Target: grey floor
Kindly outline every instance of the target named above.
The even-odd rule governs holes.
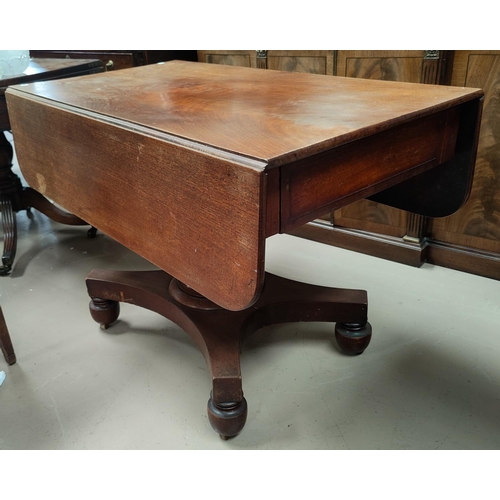
[[[84,279],[91,269],[149,269],[153,266],[103,234],[88,240],[85,228],[61,226],[35,211],[30,218],[23,212],[18,214],[18,255],[10,277],[0,277],[0,299],[17,355],[17,364],[10,366],[0,357],[0,370],[6,373],[0,389],[0,449],[77,449],[154,449],[175,450],[186,449],[367,450],[500,449],[500,282],[430,265],[417,269],[286,235],[268,239],[266,265],[269,272],[314,284],[367,289],[369,296],[369,316],[374,333],[371,345],[363,355],[349,358],[338,351],[330,324],[289,324],[265,328],[250,338],[243,348],[242,367],[244,390],[249,407],[247,423],[239,437],[223,442],[211,428],[205,410],[211,386],[204,358],[185,333],[159,315],[125,304],[118,323],[105,333],[90,317]]]

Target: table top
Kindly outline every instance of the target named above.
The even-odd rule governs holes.
[[[84,110],[112,117],[121,121],[138,124],[200,144],[264,162],[259,168],[268,168],[311,155],[438,111],[482,95],[482,91],[475,89],[359,79],[255,69],[179,61],[171,61],[166,63],[101,74],[90,78],[47,83],[37,82],[23,90]]]
[[[96,73],[106,71],[101,60],[87,59],[83,59],[31,58],[29,65],[25,72],[19,75],[12,75],[4,78],[0,78],[0,134],[2,130],[10,130],[10,123],[5,101],[5,92],[8,87],[12,85],[26,84],[31,82],[61,78]]]
[[[31,58],[29,66],[22,74],[16,75],[11,75],[0,79],[0,88],[4,88],[8,86],[26,83],[63,76],[67,74],[82,73],[85,69],[85,73],[89,73],[91,69],[100,69],[100,71],[104,71],[103,65],[102,61],[93,59],[72,59],[66,58],[62,59],[54,58]]]
[[[221,306],[233,310],[248,308],[258,297],[264,284],[265,237],[284,232],[337,208],[424,175],[438,166],[454,175],[452,158],[460,158],[458,169],[470,177],[482,90],[334,77],[178,61],[61,80],[9,87],[6,93],[19,165],[29,185]],[[437,196],[443,197],[447,186],[438,185]],[[411,194],[404,198],[420,197],[421,191]],[[422,189],[431,193],[428,181]]]

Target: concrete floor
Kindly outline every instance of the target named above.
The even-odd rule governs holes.
[[[244,346],[242,361],[243,386],[249,407],[247,424],[237,438],[223,442],[211,428],[205,410],[211,387],[204,359],[188,336],[165,318],[125,303],[119,322],[105,332],[90,318],[84,278],[93,269],[152,269],[150,264],[100,232],[95,240],[86,238],[86,228],[57,225],[35,210],[29,218],[25,212],[18,213],[18,251],[12,275],[0,278],[0,300],[17,356],[17,364],[10,366],[0,357],[0,370],[6,373],[0,389],[0,450],[200,449],[367,450],[500,449],[500,282],[430,265],[417,269],[285,235],[268,239],[266,267],[272,273],[320,285],[367,289],[369,296],[369,318],[374,332],[371,346],[359,357],[345,356],[335,344],[332,324],[290,324],[270,327],[257,332]]]

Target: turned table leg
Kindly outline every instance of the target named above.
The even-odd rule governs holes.
[[[2,224],[4,239],[4,244],[2,256],[2,264],[0,267],[0,276],[5,276],[11,273],[17,247],[17,227],[16,220],[11,200],[6,195],[0,195],[0,213],[2,220]]]
[[[371,336],[371,327],[367,320],[367,295],[365,291],[340,289],[310,285],[296,282],[267,273],[261,295],[254,305],[244,311],[230,311],[223,309],[184,285],[163,271],[124,272],[93,270],[87,278],[86,283],[91,300],[90,309],[92,317],[105,329],[118,319],[120,302],[134,304],[156,312],[176,323],[193,339],[204,356],[212,378],[212,390],[207,407],[209,421],[216,432],[224,439],[237,435],[244,427],[248,412],[247,403],[243,395],[240,361],[241,344],[244,338],[262,327],[280,323],[306,321],[338,322],[335,334],[342,349],[349,354],[359,354],[368,346]]]
[[[8,275],[12,268],[17,246],[17,229],[15,215],[15,211],[20,210],[21,200],[20,195],[22,188],[19,177],[12,172],[13,149],[11,144],[7,139],[2,131],[0,131],[0,211],[4,236],[4,247],[2,257],[2,264],[0,268],[0,275]]]

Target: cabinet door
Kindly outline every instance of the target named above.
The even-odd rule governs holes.
[[[267,69],[298,72],[329,75],[334,75],[334,51],[320,50],[315,51],[313,50],[283,50],[279,51],[275,50],[266,51],[266,63]]]
[[[203,62],[217,64],[222,64],[247,67],[257,67],[257,51],[233,50],[216,50],[212,51],[198,50],[197,53],[199,62]]]
[[[437,75],[440,54],[436,51],[376,51],[359,50],[355,51],[338,51],[337,60],[337,75],[342,76],[417,83],[436,83]]]
[[[441,242],[441,247],[430,248],[430,258],[435,263],[500,279],[500,51],[455,51],[451,85],[482,88],[485,93],[482,118],[472,191],[468,202],[458,211],[450,217],[432,220],[432,238]],[[449,249],[460,248],[461,252],[442,253],[446,245]],[[483,254],[483,259],[477,258],[480,254]]]

